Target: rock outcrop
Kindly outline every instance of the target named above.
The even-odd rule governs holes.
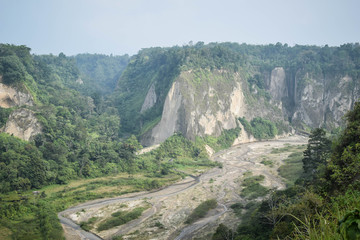
[[[29,106],[33,106],[34,104],[32,97],[30,94],[19,91],[12,87],[6,85],[2,83],[0,83],[0,107],[4,108],[8,108],[17,106],[21,106],[25,105]]]
[[[23,108],[15,110],[11,113],[7,122],[3,129],[3,131],[7,133],[15,136],[27,141],[32,139],[35,135],[39,134],[42,132],[42,128],[35,115],[31,110]]]
[[[312,128],[325,126],[330,127],[337,127],[342,124],[342,116],[350,109],[360,96],[359,83],[356,83],[350,76],[336,77],[327,80],[321,76],[314,76],[306,72],[298,73],[291,77],[283,67],[277,67],[267,74],[266,85],[266,90],[270,97],[269,102],[259,95],[260,91],[249,91],[248,83],[241,77],[241,73],[224,70],[215,70],[203,69],[184,71],[176,78],[166,98],[161,119],[157,125],[142,136],[141,143],[146,146],[158,144],[176,132],[180,132],[189,139],[193,139],[197,136],[203,136],[208,135],[219,136],[224,129],[229,129],[237,127],[237,117],[245,117],[249,120],[255,117],[262,117],[275,122],[290,120],[297,127],[301,128],[307,126]],[[152,84],[146,98],[142,110],[154,103],[154,92]],[[235,142],[237,143],[254,141],[255,139],[243,131],[241,135]]]
[[[273,102],[274,101],[278,101],[278,102],[282,100],[282,98],[287,96],[287,90],[286,77],[285,70],[281,67],[275,67],[271,72],[269,87],[269,92],[272,97]]]
[[[240,73],[223,70],[212,70],[202,69],[195,71],[185,71],[176,79],[167,95],[160,122],[152,129],[142,136],[141,142],[144,146],[148,146],[160,143],[172,135],[176,132],[180,132],[189,139],[193,139],[197,136],[203,136],[208,135],[219,136],[224,129],[231,129],[237,127],[237,118],[246,116],[249,120],[257,115],[271,119],[283,120],[281,110],[267,107],[262,101],[250,96],[247,85],[243,80]],[[195,82],[198,75],[205,76],[200,82]],[[252,101],[249,105],[248,101]]]
[[[278,77],[274,78],[275,82],[282,84],[275,84],[275,88],[270,84],[269,91],[271,98],[281,102],[284,117],[287,115],[294,125],[298,127],[308,126],[312,128],[321,127],[329,127],[327,128],[339,127],[343,122],[342,116],[351,109],[353,105],[360,97],[359,82],[348,76],[333,76],[325,78],[323,75],[313,75],[306,72],[302,74],[298,74],[292,79],[288,76],[283,76],[284,72],[280,74],[281,78]],[[288,103],[293,101],[293,105]],[[275,68],[271,75],[273,76]],[[285,78],[287,81],[281,80]]]
[[[42,129],[41,125],[38,121],[35,115],[31,110],[21,107],[25,106],[33,106],[34,102],[32,96],[28,93],[20,91],[13,87],[4,84],[0,82],[0,107],[5,108],[11,108],[20,107],[13,111],[10,115],[5,125],[1,130],[1,132],[5,132],[9,134],[13,135],[27,141],[32,139],[37,134],[41,133]]]
[[[155,90],[155,86],[156,85],[152,84],[146,96],[140,112],[142,113],[147,110],[154,106],[156,102],[157,98]]]

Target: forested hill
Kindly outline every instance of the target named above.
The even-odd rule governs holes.
[[[114,90],[117,85],[118,80],[122,72],[126,67],[128,63],[129,59],[129,55],[117,56],[110,56],[99,54],[77,54],[74,58],[81,75],[81,81],[77,82],[83,85],[79,89],[79,91],[92,96],[95,102],[97,97],[111,94]]]
[[[2,125],[10,131],[14,125],[26,135],[33,127],[30,123],[40,127],[41,131],[29,136],[30,141],[26,142],[5,133],[0,134],[1,159],[0,164],[0,192],[7,192],[13,190],[24,190],[54,183],[65,183],[69,180],[77,177],[100,176],[120,168],[119,171],[124,171],[126,167],[123,155],[134,150],[122,144],[119,139],[120,118],[116,109],[108,105],[102,94],[108,92],[110,88],[114,88],[114,78],[120,74],[127,62],[128,56],[119,57],[92,55],[79,55],[75,57],[66,57],[62,52],[59,56],[49,55],[31,55],[29,47],[0,44],[0,74],[2,82],[2,103],[12,102],[5,108],[0,108]],[[24,104],[14,100],[30,94],[30,101]],[[107,86],[103,91],[99,90],[100,86]],[[95,64],[97,68],[93,69],[90,64]],[[11,96],[14,91],[15,97]]]

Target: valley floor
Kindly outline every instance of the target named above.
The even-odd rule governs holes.
[[[300,136],[292,136],[282,139],[250,143],[237,145],[213,155],[212,159],[223,164],[223,168],[214,168],[204,173],[199,172],[198,176],[190,176],[177,183],[157,191],[146,192],[124,195],[120,197],[92,201],[68,209],[58,214],[68,239],[111,239],[120,235],[125,239],[181,239],[206,238],[214,232],[220,223],[225,223],[228,227],[233,228],[239,223],[239,219],[230,208],[232,204],[240,202],[244,204],[250,201],[261,200],[261,197],[253,200],[246,199],[241,193],[244,178],[249,175],[253,176],[264,175],[264,181],[260,184],[269,189],[285,189],[284,179],[278,175],[278,169],[293,150],[292,146],[307,144],[307,138]],[[139,207],[147,208],[139,218],[117,227],[98,232],[97,227],[113,213],[119,210],[125,210],[129,211]],[[205,217],[191,224],[184,223],[194,208],[208,199],[216,199],[218,204],[216,209],[210,210]],[[87,233],[74,223],[88,222],[92,219],[91,231],[97,235]],[[271,165],[264,164],[264,159],[271,160]],[[282,149],[282,151],[273,151],[277,149]]]

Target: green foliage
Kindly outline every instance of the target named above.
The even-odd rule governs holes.
[[[249,86],[255,85],[260,89],[264,89],[265,87],[265,85],[263,77],[259,74],[254,74],[256,75],[252,76],[248,79]]]
[[[233,209],[234,213],[239,217],[241,216],[242,211],[244,208],[243,204],[239,203],[235,203],[231,205],[230,208]]]
[[[360,239],[360,213],[358,209],[356,209],[352,211],[347,213],[344,217],[344,218],[339,221],[339,231],[342,237],[347,240],[354,239]]]
[[[240,196],[250,200],[255,199],[259,197],[264,196],[268,193],[268,189],[260,184],[265,178],[263,175],[257,175],[259,176],[254,176],[245,178],[243,181],[242,186],[244,187],[241,192]]]
[[[80,76],[83,83],[78,85],[77,89],[83,93],[90,96],[94,99],[95,105],[99,104],[101,100],[95,98],[100,98],[105,95],[113,92],[122,73],[125,69],[129,61],[129,55],[119,56],[110,56],[99,54],[79,54],[74,57],[77,66],[80,72]]]
[[[248,134],[253,134],[253,130],[251,124],[244,118],[246,117],[242,117],[242,119],[240,116],[239,120],[243,126],[245,130]]]
[[[360,103],[356,102],[354,108],[354,109],[346,114],[347,125],[343,132],[340,136],[335,145],[333,153],[327,167],[325,179],[329,185],[329,188],[333,190],[337,190],[342,192],[346,190],[348,185],[352,185],[355,187],[360,187],[359,173],[360,175],[360,141],[359,143],[360,133],[359,129],[360,123]]]
[[[0,57],[0,73],[2,74],[3,82],[6,84],[15,84],[21,82],[25,80],[25,75],[26,73],[25,68],[17,56],[13,55],[12,55],[4,57]]]
[[[205,200],[207,201],[203,202],[193,210],[194,211],[190,214],[185,222],[185,223],[190,224],[205,216],[209,210],[216,208],[217,204],[217,202],[215,199],[211,199],[209,200]]]
[[[183,157],[194,158],[206,158],[207,156],[205,149],[198,145],[196,146],[194,142],[188,140],[180,134],[176,134],[174,135],[163,142],[158,149],[155,150],[155,154],[156,154],[158,158],[173,158],[175,159]]]
[[[27,190],[30,188],[38,188],[44,185],[47,181],[46,163],[45,162],[40,151],[36,147],[31,144],[3,133],[0,133],[0,184],[1,182],[0,193],[8,192],[14,190]]]
[[[269,224],[265,216],[265,214],[268,209],[266,204],[260,204],[254,201],[253,201],[245,206],[246,212],[242,217],[243,221],[241,223],[237,228],[235,235],[235,239],[258,240],[265,240],[269,239],[269,236],[271,232],[271,224]]]
[[[279,175],[286,179],[287,181],[286,183],[289,185],[293,185],[300,176],[302,175],[303,171],[303,164],[302,159],[303,161],[303,156],[302,152],[297,152],[290,154],[284,161],[285,164],[279,167],[278,170]]]
[[[84,222],[82,222],[80,223],[80,227],[86,231],[90,231],[93,227],[93,224],[97,221],[98,217],[91,217],[88,221]]]
[[[271,160],[264,160],[260,162],[266,166],[273,167],[274,166],[274,162]]]
[[[232,129],[227,129],[223,130],[223,131],[219,137],[207,136],[201,139],[197,138],[200,142],[204,141],[204,143],[208,145],[216,151],[219,151],[223,149],[227,149],[227,148],[231,147],[235,140],[239,135],[241,131],[241,127],[237,127]]]
[[[270,139],[275,137],[278,133],[275,124],[268,120],[258,117],[253,119],[252,119],[250,123],[251,123],[253,136],[257,139]]]
[[[317,128],[313,130],[312,129],[309,139],[308,143],[307,148],[304,152],[303,165],[304,172],[303,177],[305,181],[310,182],[314,181],[319,170],[319,166],[325,166],[326,160],[329,156],[331,148],[331,144],[330,140],[326,138],[326,134],[325,129]]]
[[[56,214],[51,205],[45,201],[34,199],[32,203],[26,199],[10,202],[2,202],[0,209],[0,225],[5,226],[11,231],[11,238],[16,239],[63,239],[63,231]]]
[[[0,107],[0,127],[3,127],[6,123],[9,116],[13,110],[9,108],[4,108]]]
[[[244,127],[245,131],[250,134],[252,135],[257,139],[270,139],[275,137],[278,133],[278,131],[276,125],[272,122],[268,120],[258,117],[255,118],[250,121],[250,123],[243,117],[244,118],[239,118],[239,120]]]
[[[2,79],[5,84],[12,84],[12,85],[24,82],[25,78],[27,72],[34,72],[34,66],[32,60],[31,62],[30,48],[23,46],[18,46],[6,44],[0,44],[0,77],[2,74]]]
[[[2,157],[0,171],[1,192],[7,192],[13,190],[26,190],[30,188],[38,188],[46,184],[60,183],[65,185],[69,180],[79,177],[93,177],[116,173],[129,170],[137,172],[133,148],[128,148],[119,142],[118,134],[120,126],[120,118],[115,108],[94,106],[94,99],[83,95],[75,89],[79,86],[76,82],[80,78],[80,73],[74,59],[66,57],[62,52],[59,56],[48,55],[38,56],[29,54],[30,49],[24,46],[0,45],[0,59],[13,60],[22,65],[21,70],[13,70],[26,77],[17,83],[17,87],[26,88],[34,97],[37,106],[31,107],[42,126],[43,133],[35,136],[34,142],[26,145],[13,137],[1,136]],[[5,122],[11,110],[0,109],[1,124]],[[9,72],[13,68],[6,67]],[[135,148],[140,148],[139,143]]]
[[[112,214],[112,218],[109,219],[101,223],[98,227],[98,231],[101,231],[109,229],[117,226],[122,225],[132,220],[136,219],[141,216],[142,212],[147,209],[143,207],[139,207],[129,211],[119,211]]]
[[[235,233],[230,229],[223,224],[221,224],[217,227],[216,231],[212,237],[212,240],[219,240],[230,239],[234,239]]]

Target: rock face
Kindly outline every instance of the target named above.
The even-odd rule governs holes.
[[[312,75],[306,72],[288,73],[283,67],[276,67],[270,72],[265,74],[266,91],[270,97],[269,102],[259,96],[259,91],[249,91],[249,86],[239,72],[232,72],[225,70],[211,70],[206,69],[183,71],[175,80],[166,98],[161,119],[157,125],[142,136],[141,142],[144,146],[148,146],[160,143],[178,131],[189,139],[193,139],[197,136],[211,135],[219,136],[224,129],[229,129],[237,127],[237,117],[245,117],[249,120],[255,117],[262,117],[274,121],[290,121],[297,127],[302,128],[307,125],[311,128],[320,127],[337,127],[342,124],[342,117],[360,97],[359,82],[348,76],[334,76],[326,78],[321,75]],[[151,86],[146,97],[142,110],[155,101],[153,86]],[[254,141],[252,137],[243,131],[235,143]]]
[[[27,141],[32,139],[37,134],[41,133],[42,128],[35,115],[31,110],[24,108],[20,108],[13,111],[10,115],[7,121],[5,126],[0,131],[8,133]],[[5,108],[9,108],[27,106],[33,106],[34,104],[32,96],[28,93],[21,92],[14,88],[10,86],[0,83],[0,107]]]
[[[145,136],[142,141],[143,146],[148,146],[160,143],[170,136],[175,132],[179,130],[178,122],[179,116],[179,111],[182,101],[182,95],[181,95],[178,82],[174,82],[166,98],[163,110],[161,121],[151,130]]]
[[[155,86],[156,85],[152,84],[146,96],[140,112],[142,113],[154,106],[156,102],[157,98],[155,90]]]
[[[269,88],[269,92],[272,97],[272,100],[277,101],[281,101],[283,97],[287,96],[287,88],[285,70],[281,67],[277,67],[272,70],[270,79]]]
[[[18,109],[14,111],[10,114],[9,118],[3,130],[5,132],[11,134],[24,140],[30,140],[36,135],[41,133],[42,129],[41,125],[38,121],[34,113],[30,110],[23,108],[22,109]]]
[[[350,110],[354,104],[360,97],[359,82],[348,76],[333,76],[330,78],[325,78],[322,76],[312,76],[307,73],[301,78],[296,79],[298,87],[293,97],[295,103],[292,109],[286,109],[291,112],[291,121],[298,126],[305,125],[313,128],[320,127],[329,127],[327,128],[339,127],[343,122],[342,118],[346,112]]]
[[[0,107],[4,108],[8,108],[17,106],[21,106],[25,105],[29,106],[33,106],[33,100],[31,95],[27,93],[21,92],[13,88],[2,83],[0,83]]]
[[[229,129],[237,127],[237,118],[246,116],[249,119],[255,116],[261,116],[270,119],[275,119],[282,120],[282,115],[281,110],[277,109],[277,111],[264,105],[263,102],[255,100],[249,94],[248,88],[239,73],[222,70],[211,70],[201,69],[202,70],[182,72],[173,84],[168,94],[165,102],[161,119],[159,123],[152,129],[142,136],[141,142],[144,146],[148,146],[160,143],[172,135],[176,132],[180,132],[189,139],[193,139],[197,136],[201,136],[210,135],[219,136],[224,129]],[[197,82],[196,80],[199,75],[204,77],[201,81]],[[250,104],[246,101],[254,100]],[[245,94],[249,95],[247,100]]]

